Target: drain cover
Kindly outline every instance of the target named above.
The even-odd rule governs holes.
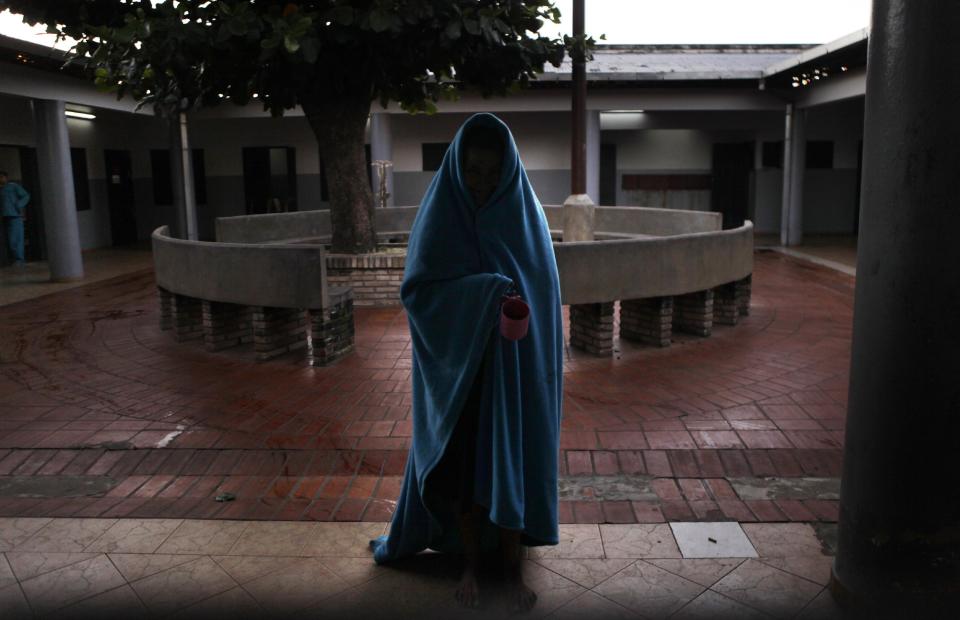
[[[69,497],[92,496],[100,495],[116,486],[117,481],[111,478],[102,476],[14,476],[10,477],[0,477],[0,497],[44,498],[51,497]]]

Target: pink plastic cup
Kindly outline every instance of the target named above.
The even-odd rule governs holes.
[[[505,297],[501,307],[500,330],[501,335],[507,339],[516,341],[522,338],[527,334],[529,323],[529,305],[518,296],[516,297]]]

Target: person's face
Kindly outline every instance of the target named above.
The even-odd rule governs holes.
[[[484,206],[495,190],[499,183],[501,171],[501,164],[502,154],[490,149],[476,148],[467,148],[464,157],[463,168],[465,184],[473,199],[476,209]]]
[[[6,184],[8,180],[6,175],[0,175],[0,186],[2,186]]]

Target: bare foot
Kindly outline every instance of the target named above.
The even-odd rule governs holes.
[[[522,579],[518,578],[508,584],[508,599],[510,602],[511,611],[516,612],[527,612],[533,608],[537,599],[537,594],[523,583]]]
[[[474,608],[479,607],[479,590],[476,578],[475,573],[472,569],[467,568],[464,571],[455,592],[455,597],[462,606]]]

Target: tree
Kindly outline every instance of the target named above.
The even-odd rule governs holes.
[[[330,185],[333,252],[374,251],[373,202],[365,168],[364,131],[373,100],[385,107],[392,100],[410,112],[433,112],[440,98],[455,98],[463,88],[476,88],[484,97],[507,94],[529,84],[548,62],[558,67],[566,51],[592,48],[592,37],[552,39],[538,34],[546,19],[558,23],[560,14],[551,0],[325,0],[290,2],[270,0],[138,0],[0,0],[0,6],[21,14],[28,23],[45,23],[50,31],[79,40],[72,60],[88,67],[99,87],[135,98],[142,105],[153,105],[159,115],[170,118],[192,108],[231,102],[242,105],[257,98],[274,117],[300,105],[318,141]]]

